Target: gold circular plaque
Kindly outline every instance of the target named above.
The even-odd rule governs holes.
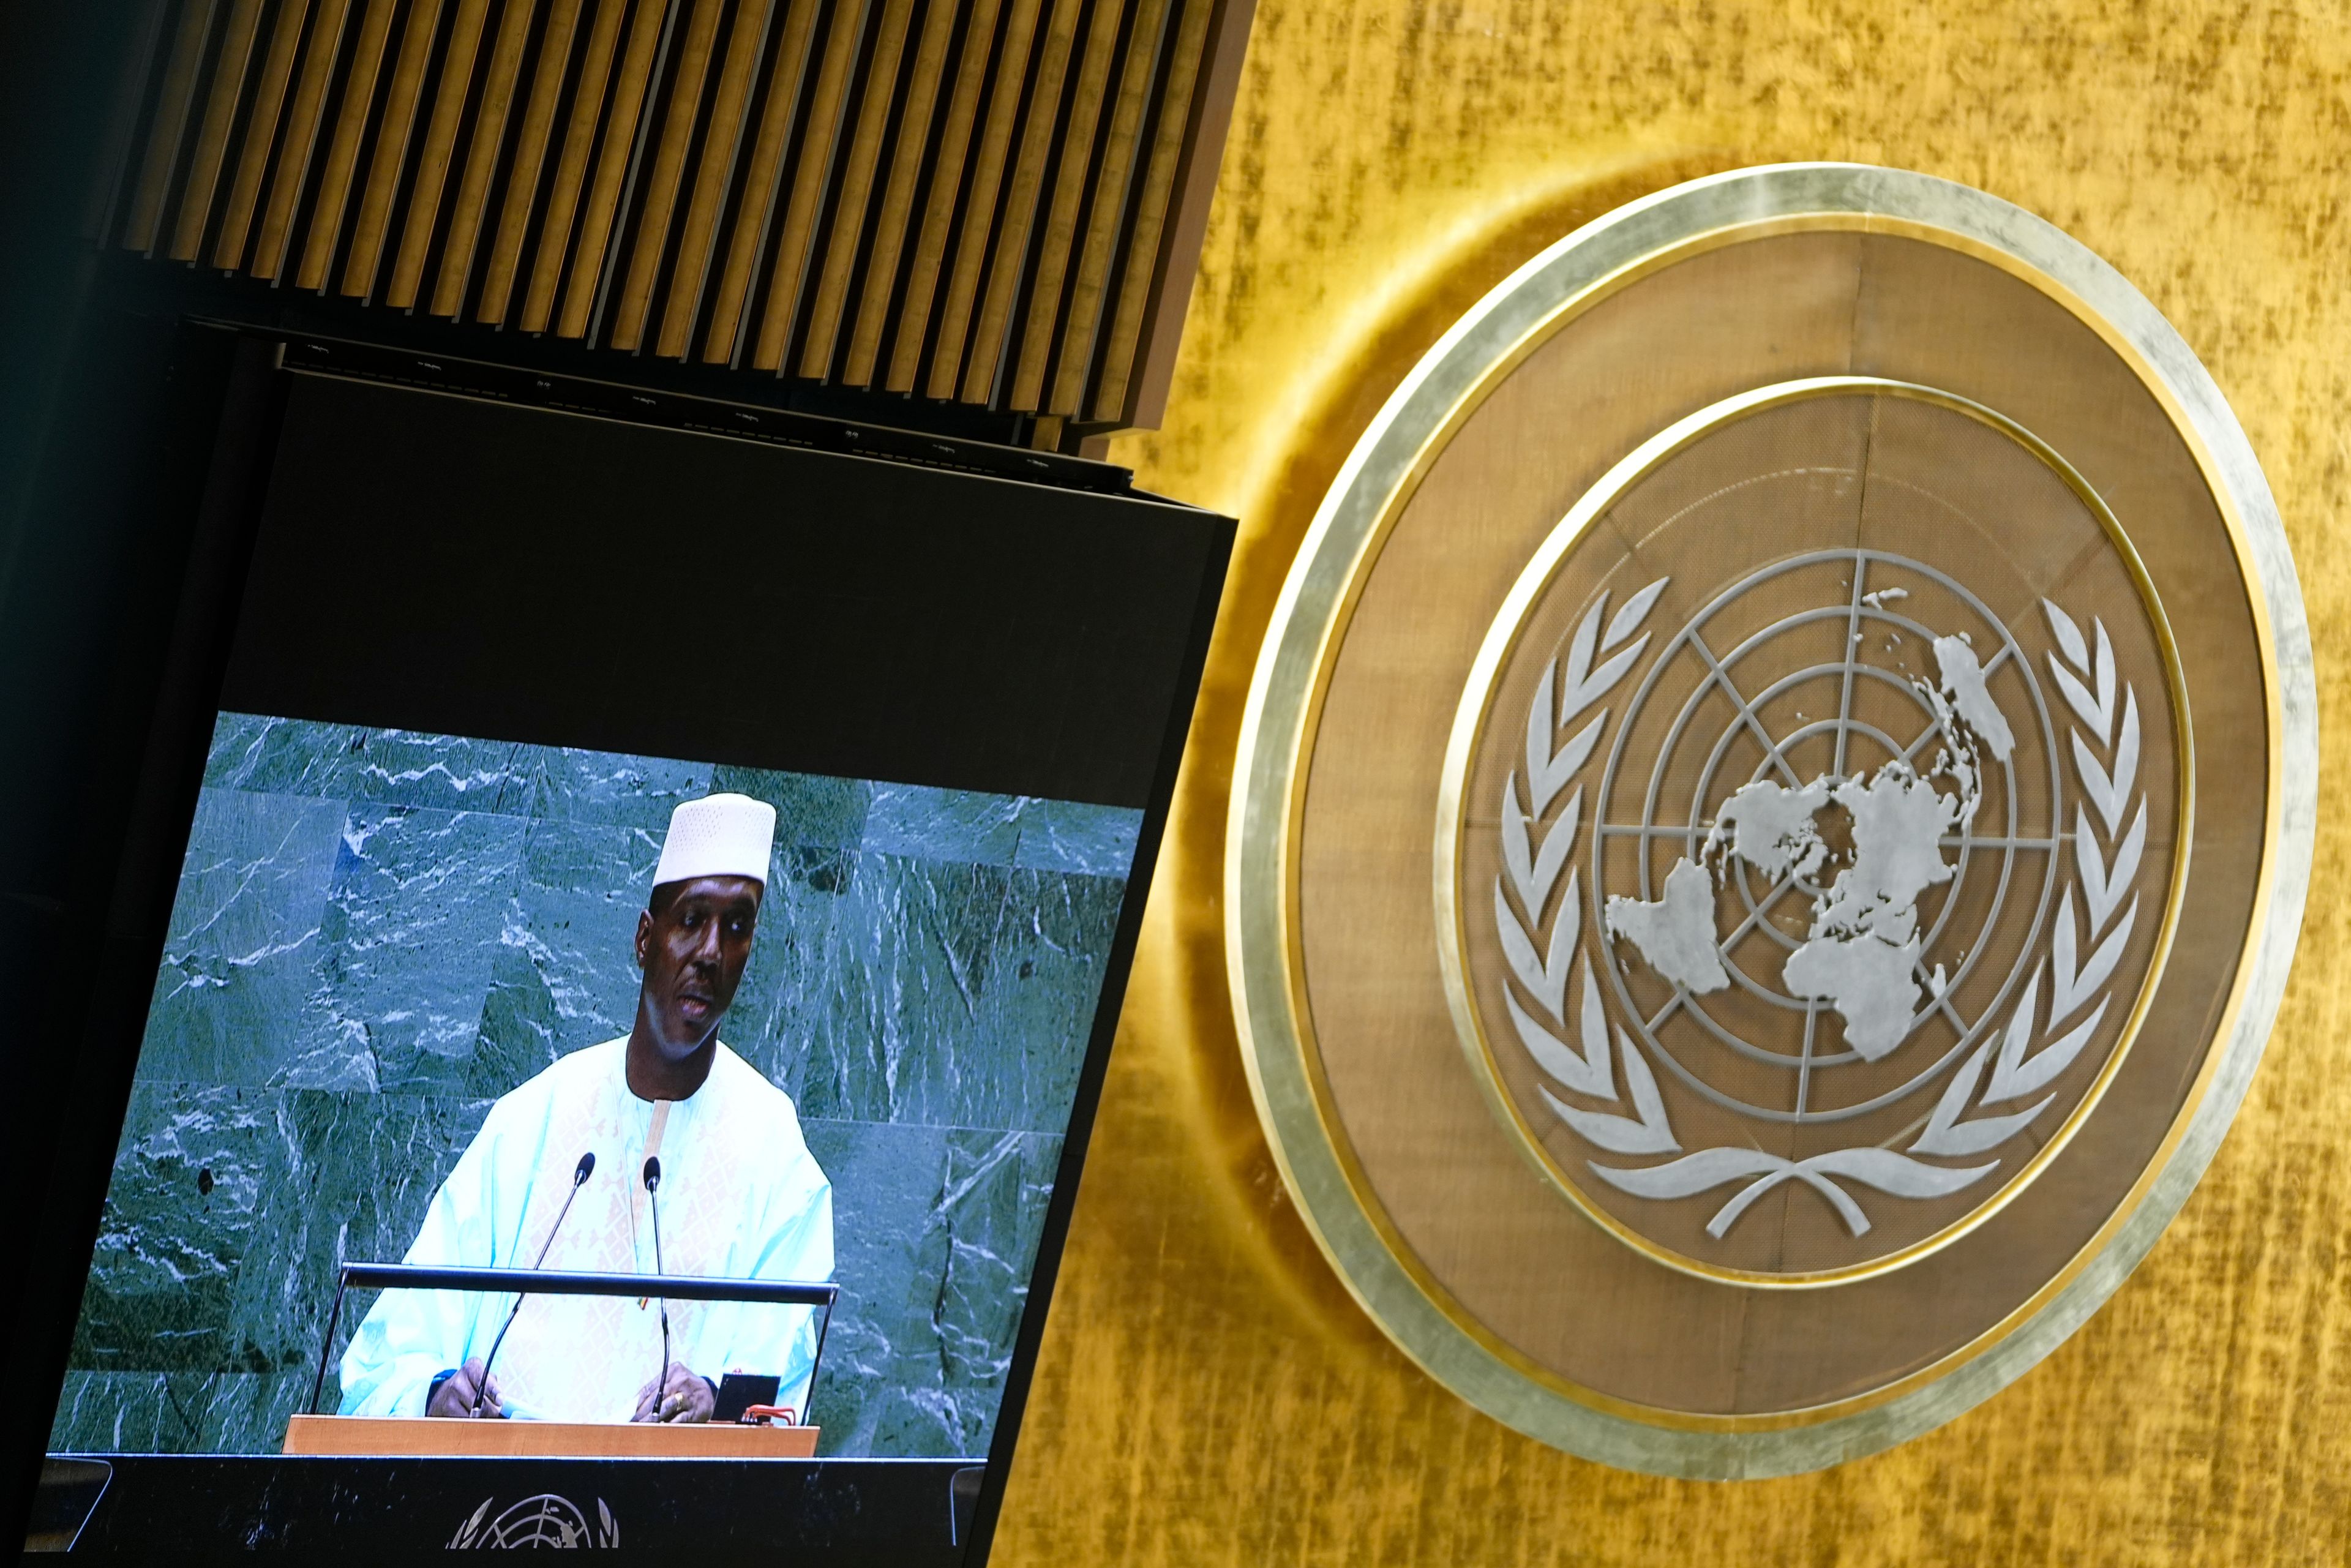
[[[1668,1267],[1761,1287],[1830,1284],[1898,1266],[1981,1222],[2052,1160],[2121,1065],[2173,930],[2192,820],[2184,692],[2159,602],[2112,513],[2059,455],[1993,412],[1928,387],[1832,376],[1760,389],[1690,416],[1637,449],[1572,507],[1514,585],[1473,667],[1440,780],[1436,864],[1441,953],[1456,1026],[1498,1113],[1541,1170],[1601,1226]]]
[[[2104,1301],[2184,1200],[2241,1100],[2283,989],[2308,876],[2316,751],[2307,631],[2275,506],[2220,394],[2173,331],[2116,274],[2056,230],[1981,193],[1896,171],[1811,164],[1746,171],[1680,186],[1612,214],[1536,257],[1455,328],[1395,394],[1340,474],[1285,587],[1251,690],[1228,844],[1228,952],[1251,1086],[1286,1179],[1328,1257],[1369,1312],[1430,1374],[1498,1418],[1569,1450],[1643,1471],[1715,1477],[1789,1473],[1876,1450],[1951,1417],[2019,1375]]]

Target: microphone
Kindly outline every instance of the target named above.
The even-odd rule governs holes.
[[[662,1260],[658,1216],[657,1191],[661,1177],[661,1166],[657,1156],[649,1155],[643,1166],[643,1179],[647,1193],[658,1277],[665,1272]],[[655,1424],[661,1421],[661,1406],[670,1359],[670,1329],[664,1297],[659,1299],[663,1347],[660,1369],[654,1381],[653,1413]]]
[[[592,1173],[596,1155],[591,1152],[583,1153],[576,1166],[571,1186],[532,1267],[534,1270],[542,1266],[579,1190]],[[507,1333],[517,1316],[526,1296],[518,1292],[516,1301],[485,1360],[483,1376],[476,1389],[472,1414],[479,1417],[486,1396],[490,1369]]]

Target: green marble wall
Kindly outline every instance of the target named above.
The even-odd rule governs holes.
[[[287,1416],[307,1400],[338,1262],[397,1259],[493,1100],[566,1052],[625,1033],[638,990],[630,942],[671,809],[680,800],[730,789],[776,804],[778,842],[755,954],[721,1037],[795,1098],[810,1148],[834,1184],[839,1306],[816,1406],[827,1453],[907,1458],[986,1452],[1140,821],[1134,810],[225,714],[217,724],[52,1440],[61,1451],[277,1452]]]

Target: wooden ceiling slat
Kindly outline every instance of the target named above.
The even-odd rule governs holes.
[[[876,215],[874,235],[841,371],[841,382],[851,386],[868,387],[873,381],[879,350],[902,263],[918,180],[931,137],[939,93],[960,8],[956,0],[931,0],[926,8],[882,201]]]
[[[562,86],[570,63],[582,0],[552,0],[534,70],[532,85],[518,131],[500,217],[485,273],[475,319],[488,325],[506,321],[554,129]]]
[[[1155,427],[1163,418],[1173,380],[1185,322],[1206,238],[1209,212],[1238,91],[1255,0],[1209,0],[1212,5],[1186,114],[1183,144],[1156,251],[1148,254],[1153,281],[1138,329],[1135,355],[1115,424]]]
[[[627,270],[606,341],[618,350],[640,348],[658,274],[665,254],[710,63],[716,52],[723,0],[694,0],[637,220]]]
[[[1214,0],[1176,0],[1182,6],[1164,89],[1156,105],[1151,152],[1124,254],[1114,308],[1105,337],[1102,368],[1097,378],[1091,417],[1107,423],[1124,419],[1133,375],[1156,290],[1166,224],[1189,135],[1192,104],[1207,46]]]
[[[986,263],[1005,170],[1016,128],[1044,0],[1013,0],[1004,43],[990,85],[985,120],[958,229],[953,237],[956,258],[940,310],[940,324],[930,351],[926,394],[942,401],[954,398],[982,271]]]
[[[426,83],[426,69],[442,8],[442,0],[413,0],[395,65],[340,287],[343,296],[364,298],[372,294],[383,246],[395,216],[392,208]]]
[[[992,246],[987,290],[975,320],[962,379],[962,401],[977,404],[992,402],[998,389],[1016,292],[1027,269],[1030,238],[1049,161],[1054,150],[1054,130],[1061,114],[1067,68],[1085,6],[1084,0],[1054,0],[1033,80],[1018,159],[1008,183],[998,235]]]
[[[868,0],[837,0],[832,26],[810,103],[808,122],[774,254],[765,308],[750,366],[758,371],[779,371],[789,349],[808,274],[821,203],[834,162],[849,94],[851,70],[860,47],[869,12]]]
[[[414,173],[402,237],[385,294],[385,303],[395,308],[411,308],[416,302],[429,250],[438,226],[444,192],[465,113],[482,35],[486,25],[489,0],[459,0],[445,49],[434,107]]]
[[[689,350],[695,319],[700,309],[723,210],[739,155],[746,113],[774,10],[772,0],[742,0],[737,6],[678,246],[655,352],[664,357],[682,358]]]
[[[236,163],[214,250],[214,266],[233,270],[243,264],[300,41],[308,15],[308,0],[281,0],[247,114]]]
[[[593,181],[589,190],[578,245],[570,265],[556,335],[569,339],[584,338],[604,269],[623,181],[632,159],[667,7],[665,0],[638,0],[628,42],[612,94]]]
[[[1094,146],[1125,9],[1114,0],[1096,0],[1064,130],[1059,139],[1059,165],[1053,175],[1053,192],[1020,314],[1019,344],[1005,405],[1024,412],[1037,411],[1061,314],[1063,289],[1085,200],[1092,184]]]
[[[172,260],[196,261],[211,217],[214,200],[261,19],[262,0],[234,0],[211,83],[211,90],[180,201],[172,241],[168,253]]]
[[[1142,130],[1164,55],[1167,0],[1138,0],[1132,32],[1066,309],[1066,323],[1055,362],[1052,392],[1045,402],[1046,412],[1066,417],[1080,416],[1102,316],[1107,281],[1118,250],[1118,241],[1128,213]]]
[[[398,0],[369,0],[344,86],[334,132],[321,172],[296,279],[297,287],[315,290],[325,287],[341,231],[341,227]]]
[[[172,188],[172,177],[202,80],[199,74],[217,12],[217,0],[186,0],[163,75],[126,224],[125,247],[149,253],[154,249]]]
[[[506,129],[520,78],[522,64],[538,6],[533,0],[507,0],[469,137],[469,148],[441,251],[430,311],[441,317],[456,317],[463,305],[506,138]]]
[[[597,7],[574,91],[564,145],[550,186],[519,325],[528,332],[545,331],[552,314],[581,202],[599,126],[602,123],[612,68],[631,0],[596,0]]]
[[[1217,18],[1248,16],[1249,0],[180,0],[141,37],[145,140],[117,150],[130,191],[119,234],[123,246],[374,304],[631,350],[1038,415],[1032,438],[1051,444],[1114,423],[1162,382],[1174,331],[1165,274],[1192,267],[1206,189],[1191,154],[1206,104],[1238,69],[1238,39]]]
[[[898,76],[914,0],[885,0],[864,80],[865,89],[849,146],[813,299],[799,371],[804,378],[821,379],[831,371],[881,154],[895,99]]]
[[[952,95],[901,305],[885,385],[893,392],[912,392],[917,379],[937,283],[953,235],[953,219],[962,191],[972,131],[985,92],[1000,0],[972,0]],[[1016,10],[1025,3],[1033,13],[1033,0],[1015,0]]]
[[[350,0],[320,0],[295,92],[249,268],[255,277],[275,280],[282,272],[289,254],[297,204],[308,177],[324,114],[327,92],[342,42]]]
[[[791,0],[770,68],[769,85],[743,182],[741,200],[731,223],[726,259],[713,299],[702,358],[708,363],[732,363],[739,353],[750,294],[779,195],[779,179],[795,120],[808,85],[810,55],[823,0]]]

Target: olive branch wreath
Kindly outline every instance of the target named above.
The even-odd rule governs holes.
[[[1611,713],[1604,706],[1562,743],[1559,738],[1628,675],[1650,641],[1639,628],[1670,579],[1661,579],[1633,595],[1602,630],[1608,596],[1604,592],[1581,622],[1563,660],[1546,665],[1528,713],[1525,763],[1529,797],[1522,806],[1517,770],[1506,777],[1500,822],[1503,869],[1494,885],[1496,930],[1510,973],[1550,1024],[1503,986],[1513,1030],[1541,1069],[1563,1089],[1592,1100],[1630,1104],[1631,1115],[1583,1110],[1539,1084],[1547,1105],[1583,1139],[1614,1155],[1682,1155],[1663,1165],[1632,1167],[1586,1161],[1597,1176],[1635,1197],[1670,1200],[1744,1180],[1705,1228],[1718,1240],[1764,1194],[1793,1179],[1827,1200],[1856,1238],[1871,1229],[1871,1218],[1838,1179],[1904,1198],[1923,1199],[1957,1192],[1997,1168],[2000,1160],[1953,1167],[1917,1157],[1967,1158],[1991,1152],[2023,1129],[2055,1099],[2048,1093],[2023,1110],[1963,1118],[1970,1108],[2011,1104],[2039,1093],[2072,1065],[2103,1022],[2112,996],[2105,988],[2129,941],[2139,904],[2133,891],[2145,844],[2147,812],[2143,791],[2126,831],[2122,821],[2137,779],[2141,733],[2135,690],[2117,677],[2116,658],[2103,622],[2094,619],[2095,653],[2072,618],[2050,600],[2041,601],[2058,647],[2047,658],[2057,688],[2082,727],[2071,730],[2071,753],[2086,806],[2077,801],[2072,839],[2086,926],[2077,922],[2072,884],[2063,891],[2049,957],[2037,965],[2005,1029],[1969,1054],[1907,1152],[1877,1145],[1832,1150],[1798,1161],[1745,1146],[1718,1146],[1683,1155],[1648,1061],[1621,1024],[1613,1031],[1583,946],[1578,873],[1567,863],[1582,828],[1582,785],[1545,826],[1551,804],[1590,762]],[[1563,869],[1566,885],[1546,938],[1542,927]],[[1572,977],[1577,996],[1571,1047],[1567,995]],[[2043,977],[2051,980],[2045,1019],[2039,1007]],[[2058,1037],[2031,1051],[2036,1033]]]
[[[576,1505],[558,1494],[546,1493],[525,1499],[504,1511],[494,1521],[488,1517],[496,1498],[486,1498],[453,1537],[446,1549],[459,1550],[544,1545],[611,1548],[619,1546],[619,1529],[607,1503],[600,1497],[596,1500],[600,1526],[592,1536],[587,1533],[586,1520]],[[510,1521],[533,1532],[530,1536],[510,1542],[505,1534]],[[580,1523],[577,1526],[548,1505],[559,1504]],[[545,1527],[551,1522],[559,1538],[551,1542],[544,1539]],[[537,1503],[539,1511],[533,1516],[523,1511]]]

